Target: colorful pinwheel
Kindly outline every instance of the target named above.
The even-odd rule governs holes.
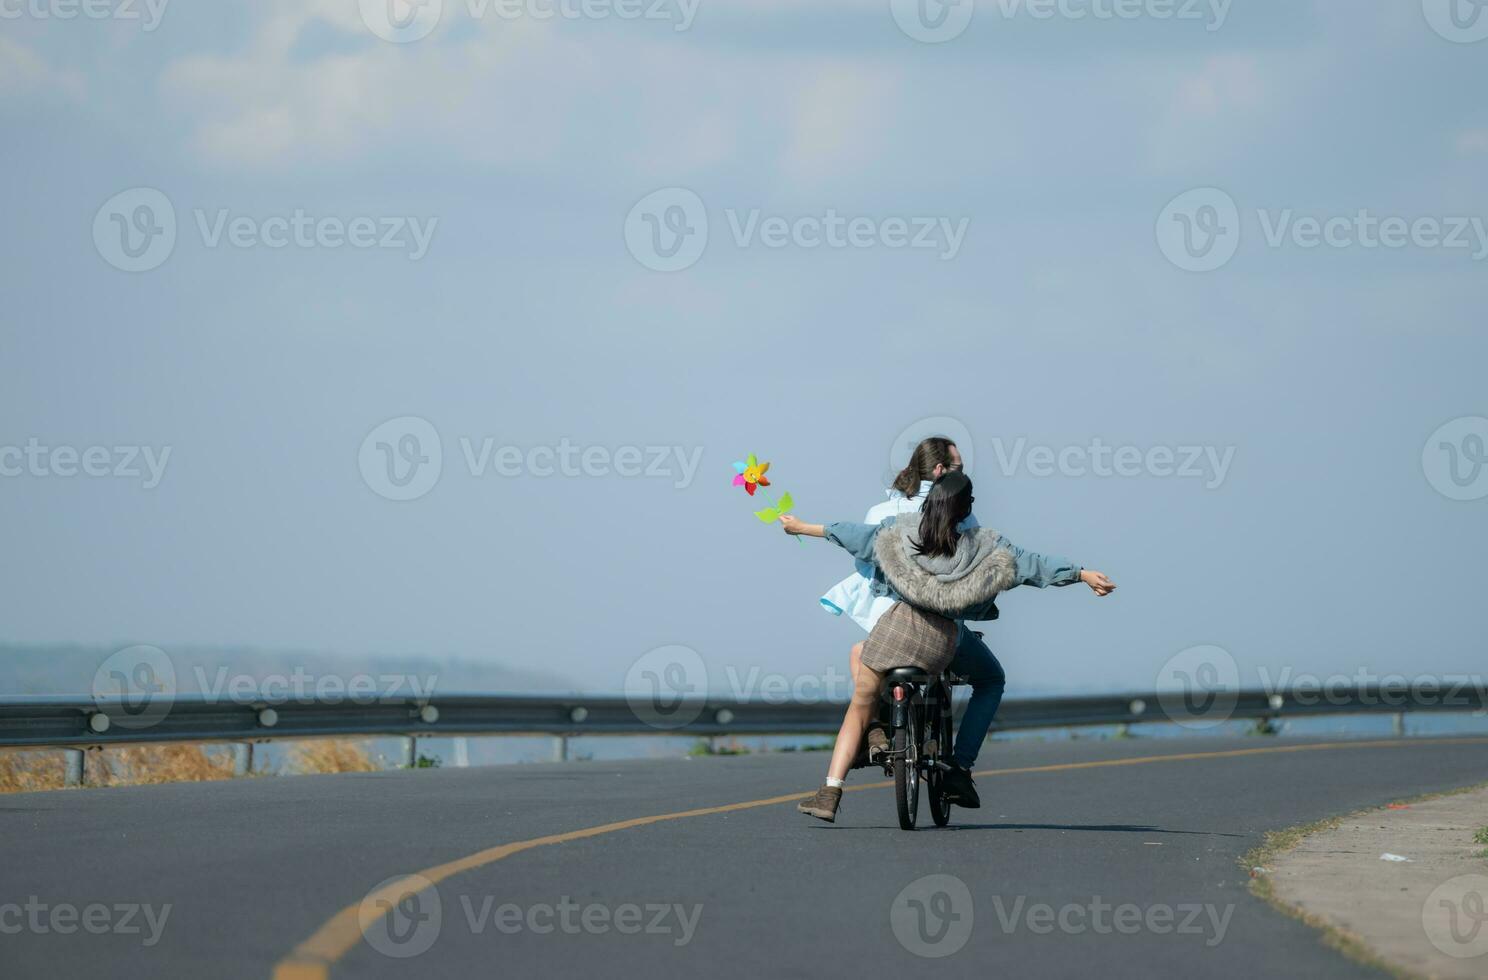
[[[736,461],[733,465],[736,473],[733,479],[733,486],[742,486],[750,496],[754,496],[758,488],[772,486],[766,475],[771,465],[767,462],[761,464],[754,454],[749,454],[743,462]],[[790,512],[794,505],[791,495],[787,493],[782,495],[778,503],[772,502],[767,495],[761,495],[772,506],[755,512],[755,516],[764,523],[772,523],[778,520],[781,516]],[[798,536],[797,542],[804,544]]]
[[[733,486],[743,486],[748,494],[753,496],[759,486],[767,487],[771,485],[765,475],[771,465],[767,462],[760,464],[754,454],[750,454],[744,462],[737,461],[732,464],[736,472],[733,482]]]

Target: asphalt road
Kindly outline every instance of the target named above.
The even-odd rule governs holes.
[[[552,765],[289,778],[0,796],[0,977],[232,978],[418,977],[847,975],[1068,976],[1356,977],[1372,974],[1321,945],[1312,932],[1254,899],[1236,859],[1272,830],[1399,798],[1488,780],[1488,738],[1341,743],[1271,738],[1008,742],[983,753],[982,810],[955,810],[951,828],[931,830],[926,806],[915,834],[897,829],[891,789],[865,788],[848,794],[836,826],[814,821],[777,802],[568,835],[618,822],[763,800],[814,789],[828,760],[820,754]],[[437,882],[371,923],[364,939],[356,914],[364,896],[391,876],[421,872]],[[860,771],[849,785],[882,781]]]

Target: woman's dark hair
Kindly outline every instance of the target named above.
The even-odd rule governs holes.
[[[954,463],[950,450],[956,445],[949,439],[942,436],[933,436],[923,440],[916,446],[907,465],[894,480],[893,487],[910,499],[918,495],[922,482],[934,479],[934,471],[937,466],[945,467],[948,472]]]
[[[919,529],[921,539],[913,543],[915,551],[919,555],[948,557],[955,554],[960,535],[956,527],[971,514],[973,499],[973,482],[963,473],[954,471],[944,475],[933,484],[922,507]]]

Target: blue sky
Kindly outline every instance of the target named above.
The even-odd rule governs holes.
[[[1020,544],[1108,571],[1122,589],[1107,601],[1077,591],[1012,593],[988,636],[1016,690],[1150,688],[1170,658],[1201,643],[1227,649],[1243,672],[1473,672],[1485,653],[1475,573],[1488,544],[1488,499],[1450,499],[1430,476],[1447,441],[1472,458],[1478,416],[1485,416],[1485,336],[1488,113],[1480,96],[1488,42],[1446,36],[1437,3],[1236,2],[1216,17],[1158,19],[1154,0],[1129,19],[1035,15],[1007,0],[979,4],[958,37],[926,44],[899,27],[887,3],[700,2],[685,30],[673,19],[541,19],[530,4],[509,18],[446,0],[429,35],[403,44],[379,39],[354,0],[165,6],[156,23],[115,16],[58,20],[47,0],[28,0],[0,23],[5,299],[0,319],[0,447],[106,448],[170,454],[160,478],[70,475],[66,455],[0,479],[5,640],[247,645],[481,657],[550,669],[591,690],[620,690],[636,660],[667,644],[695,649],[714,688],[752,667],[789,678],[823,674],[860,634],[817,610],[816,596],[849,570],[826,546],[797,547],[758,523],[731,481],[733,459],[757,451],[806,518],[855,519],[880,498],[896,436],[927,418],[951,418],[973,450],[979,516]],[[694,264],[664,273],[626,237],[698,211],[634,212],[655,191],[695,195],[709,230]],[[443,450],[440,477],[416,499],[390,500],[375,463],[401,460],[407,425],[368,439],[385,421],[423,419]],[[174,213],[175,239],[160,263],[134,273],[110,241],[135,220],[139,187],[160,192]],[[1158,245],[1177,233],[1169,202],[1206,189],[1188,220],[1223,228],[1234,257],[1196,273]],[[1134,476],[1078,472],[1094,441],[1143,454]],[[1230,459],[1222,479],[1171,475],[1156,449]],[[864,246],[818,244],[829,213],[860,222]],[[564,446],[594,451],[576,475],[539,475]],[[472,472],[482,447],[514,447],[515,470]],[[1408,229],[1400,247],[1368,247],[1368,217]],[[1070,461],[1047,477],[1013,454],[1019,443]],[[1335,245],[1310,246],[1306,218],[1333,222]],[[895,224],[928,231],[929,248],[896,245]],[[345,243],[358,218],[386,247]],[[759,238],[768,219],[789,230],[777,248]],[[308,244],[284,238],[297,219],[310,224]],[[953,256],[937,234],[963,229]]]

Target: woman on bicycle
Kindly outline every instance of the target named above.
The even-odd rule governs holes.
[[[962,527],[974,503],[972,483],[963,473],[953,471],[938,478],[929,490],[920,514],[902,514],[875,525],[849,523],[809,524],[789,515],[780,518],[786,534],[827,538],[873,569],[874,579],[895,603],[878,619],[863,646],[852,698],[836,741],[825,784],[797,809],[828,822],[835,820],[846,775],[858,753],[877,704],[884,673],[896,667],[917,667],[935,675],[945,670],[955,655],[959,633],[958,620],[996,620],[996,596],[1017,585],[1066,586],[1082,580],[1102,597],[1116,588],[1104,574],[1080,568],[1069,561],[1022,550],[992,529]]]
[[[961,625],[951,670],[970,684],[972,691],[943,783],[946,801],[968,808],[980,807],[980,801],[970,773],[1002,700],[1007,677],[1000,663],[979,634]],[[919,442],[888,492],[888,499],[870,508],[862,523],[878,525],[888,518],[920,511],[933,482],[947,473],[963,471],[962,457],[956,444],[944,436],[931,436]],[[819,602],[825,611],[851,619],[868,634],[895,602],[881,581],[876,583],[872,564],[859,561],[855,571],[822,596]],[[877,719],[867,729],[868,763],[878,762],[889,749],[888,734]],[[850,677],[856,679],[864,643],[860,642],[850,648]],[[980,526],[972,513],[958,527],[964,531]]]

